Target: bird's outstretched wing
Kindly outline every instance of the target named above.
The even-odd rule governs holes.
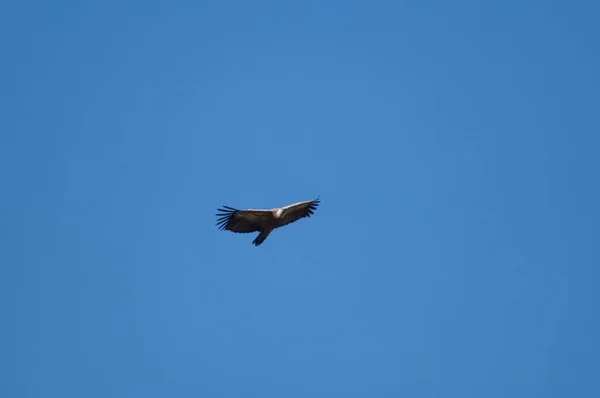
[[[220,230],[227,230],[239,233],[247,233],[259,231],[262,231],[266,222],[273,219],[273,215],[271,211],[267,210],[240,210],[227,206],[222,206],[224,207],[217,210],[222,213],[217,213],[218,220],[216,224]]]
[[[287,225],[305,217],[310,217],[314,212],[320,203],[320,199],[318,196],[316,199],[308,201],[300,202],[287,206],[282,208],[283,212],[282,216],[279,220],[278,225],[279,227]]]

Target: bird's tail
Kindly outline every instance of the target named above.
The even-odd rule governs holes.
[[[255,239],[252,243],[256,246],[258,246],[262,244],[268,236],[269,235],[271,231],[261,231],[260,233]]]

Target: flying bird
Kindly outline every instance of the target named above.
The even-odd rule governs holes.
[[[295,203],[281,208],[276,208],[268,210],[256,209],[239,210],[228,206],[226,206],[217,210],[222,213],[217,213],[218,220],[216,224],[220,230],[228,230],[237,233],[244,233],[259,232],[259,234],[252,243],[256,246],[260,246],[274,229],[287,225],[305,217],[310,217],[319,205],[320,201],[319,197],[313,200]]]

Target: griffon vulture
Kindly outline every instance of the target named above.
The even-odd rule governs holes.
[[[220,230],[227,230],[238,233],[260,232],[252,243],[256,246],[261,245],[272,231],[277,228],[287,225],[305,217],[310,217],[319,205],[320,200],[319,196],[314,200],[300,202],[280,208],[275,208],[270,210],[254,209],[240,210],[226,206],[217,210],[222,213],[217,213],[218,220],[216,224]]]

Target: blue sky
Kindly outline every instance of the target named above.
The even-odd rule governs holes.
[[[595,397],[600,396],[599,239],[599,211],[600,54],[597,4],[582,2],[505,1],[319,2],[203,1],[1,2],[0,7],[0,175],[2,190],[0,306],[5,322],[0,330],[0,395],[6,397]],[[250,244],[254,237],[216,230],[216,207],[271,208],[317,197],[323,200],[315,216],[274,232],[260,248]]]

